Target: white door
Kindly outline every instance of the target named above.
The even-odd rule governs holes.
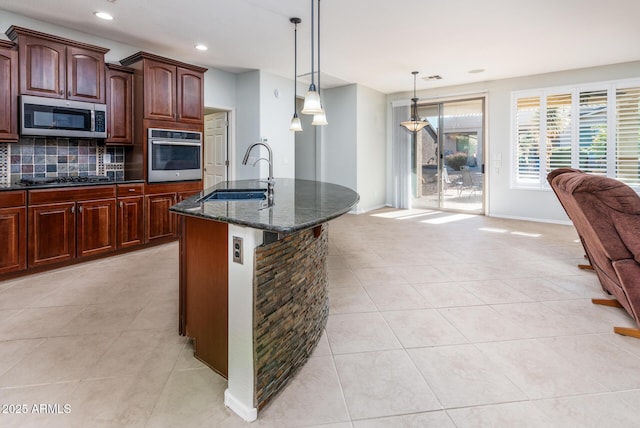
[[[227,128],[228,130],[227,112],[220,112],[211,114],[205,116],[204,131],[204,173],[205,181],[204,185],[205,189],[227,179]]]

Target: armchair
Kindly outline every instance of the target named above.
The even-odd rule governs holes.
[[[573,202],[572,198],[566,198],[564,193],[559,194],[556,189],[552,184],[552,180],[559,175],[564,173],[571,172],[583,172],[577,169],[567,168],[559,168],[550,172],[547,176],[547,180],[557,197],[560,203],[563,207],[568,217],[571,219],[572,214],[570,212],[574,212],[576,208],[572,207],[571,205]],[[593,271],[593,267],[590,261],[589,252],[581,235],[579,235],[582,244],[585,251],[585,258],[590,262],[587,264],[578,264],[578,268],[585,270]]]
[[[628,186],[620,181],[605,177],[588,174],[577,170],[567,170],[555,172],[549,179],[551,185],[567,212],[583,242],[586,251],[603,289],[616,299],[592,299],[593,303],[621,307],[627,311],[640,327],[640,197]],[[614,327],[614,333],[640,338],[640,329]]]

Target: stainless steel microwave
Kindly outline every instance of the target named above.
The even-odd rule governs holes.
[[[85,138],[96,138],[101,139],[107,137],[106,122],[106,104],[101,104],[33,96],[23,95],[20,99],[21,135],[51,136]]]
[[[202,136],[201,132],[148,128],[148,182],[157,182],[197,180],[202,180]]]

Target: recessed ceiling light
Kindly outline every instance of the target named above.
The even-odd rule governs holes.
[[[197,50],[204,51],[208,50],[208,47],[206,45],[202,44],[196,44],[195,47]]]
[[[108,13],[104,12],[94,12],[94,15],[99,18],[105,20],[112,20],[114,19],[113,16]]]
[[[473,69],[468,71],[469,74],[476,74],[481,73],[485,71],[485,69],[479,68],[477,69]]]

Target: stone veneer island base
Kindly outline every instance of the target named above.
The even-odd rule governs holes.
[[[274,204],[267,207],[265,201],[209,201],[206,197],[217,190],[262,189],[263,182],[248,180],[222,183],[171,208],[174,212],[181,214],[182,234],[180,249],[180,333],[192,338],[195,343],[195,356],[229,380],[225,394],[225,404],[246,420],[255,420],[258,412],[285,386],[287,382],[306,361],[318,342],[327,321],[329,307],[327,284],[328,221],[349,211],[359,200],[357,193],[345,187],[321,182],[277,178]]]

